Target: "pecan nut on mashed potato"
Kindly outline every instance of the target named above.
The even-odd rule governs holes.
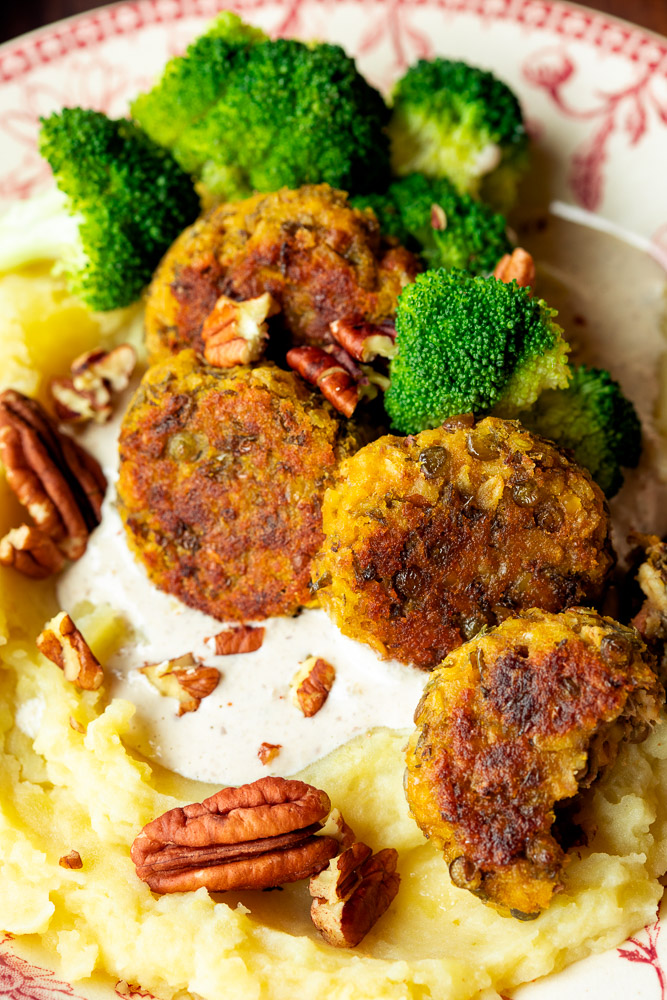
[[[381,237],[379,225],[372,213],[351,208],[345,194],[321,184],[257,195],[243,201],[218,206],[183,232],[167,253],[155,274],[148,296],[146,315],[146,343],[153,361],[189,346],[203,353],[201,327],[221,294],[236,300],[252,299],[268,291],[282,311],[273,325],[272,340],[276,346],[276,323],[282,322],[294,343],[330,343],[329,324],[342,316],[374,323],[393,318],[399,292],[421,269],[416,257],[393,240]]]
[[[310,562],[321,541],[321,500],[338,462],[357,446],[351,427],[342,422],[321,395],[313,393],[298,376],[269,365],[218,370],[200,362],[193,351],[185,351],[148,370],[124,418],[120,436],[119,506],[131,548],[143,563],[153,583],[188,604],[220,619],[252,619],[291,614],[312,600],[309,590]]]
[[[578,607],[556,615],[531,609],[453,651],[430,679],[415,714],[417,729],[410,740],[407,757],[406,792],[412,815],[428,838],[443,851],[453,884],[468,889],[503,912],[524,919],[537,916],[563,886],[563,869],[568,859],[561,842],[582,790],[586,789],[614,762],[621,741],[643,742],[658,717],[665,693],[652,668],[654,660],[635,630]]]
[[[614,562],[609,533],[609,516],[605,498],[588,473],[552,444],[524,430],[519,423],[489,417],[476,422],[468,415],[449,419],[442,427],[404,438],[385,436],[367,445],[341,466],[334,485],[325,495],[323,511],[324,545],[314,562],[313,587],[322,605],[345,634],[365,642],[384,655],[428,669],[439,663],[446,654],[486,626],[493,626],[516,611],[535,606],[554,613],[572,605],[594,603],[600,598]]]

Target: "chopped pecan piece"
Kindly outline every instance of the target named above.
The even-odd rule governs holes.
[[[448,222],[446,214],[443,207],[436,203],[432,203],[430,211],[430,219],[431,227],[439,231],[443,231],[446,230]]]
[[[228,655],[253,652],[261,647],[264,641],[265,627],[259,627],[240,625],[226,629],[208,639],[214,643],[214,650],[217,655]]]
[[[365,936],[378,919],[387,909],[398,892],[400,876],[395,872],[398,854],[394,849],[385,849],[372,856],[371,848],[357,841],[330,862],[328,867],[310,881],[310,893],[314,897],[311,907],[311,919],[327,943],[336,947],[355,947]]]
[[[280,311],[280,307],[268,292],[258,297],[241,302],[235,301],[223,295],[218,298],[213,309],[203,323],[201,335],[205,345],[204,357],[207,362],[217,367],[229,367],[246,364],[259,360],[263,354],[268,334],[266,319]]]
[[[333,808],[330,813],[322,830],[323,835],[332,836],[339,841],[343,848],[348,848],[357,840],[353,830],[345,820],[342,814],[337,808]]]
[[[290,692],[293,702],[302,712],[305,717],[312,717],[320,710],[326,701],[335,679],[336,673],[334,667],[324,659],[310,656],[301,665],[300,669],[294,676],[290,684]]]
[[[0,564],[13,567],[25,575],[37,579],[43,579],[60,571],[66,560],[54,542],[38,528],[24,524],[20,528],[11,529],[0,541]]]
[[[101,685],[104,677],[102,667],[69,615],[65,612],[61,612],[48,622],[41,634],[37,638],[36,643],[40,652],[64,671],[66,679],[85,690],[97,690]]]
[[[106,482],[99,464],[72,439],[60,433],[39,403],[13,390],[7,390],[0,394],[0,457],[5,467],[8,483],[43,533],[53,540],[66,557],[77,560],[85,551],[88,535],[99,523]]]
[[[59,865],[64,868],[72,870],[79,870],[84,866],[79,852],[75,850],[71,850],[68,854],[59,859]]]
[[[326,793],[302,782],[275,777],[266,777],[237,788],[225,788],[202,802],[173,809],[145,826],[134,842],[130,853],[139,877],[158,893],[194,890],[204,886],[211,891],[269,888],[306,878],[322,870],[338,850],[338,841],[331,837],[316,835],[331,806]]]
[[[351,416],[359,402],[359,391],[355,380],[348,370],[322,349],[314,346],[291,348],[287,353],[286,359],[289,366],[295,370],[305,380],[320,390],[327,400],[341,413],[347,417]]]
[[[179,703],[178,716],[197,710],[202,700],[214,691],[220,680],[220,672],[216,668],[204,666],[196,661],[192,654],[188,653],[183,656],[152,665],[147,665],[138,669],[162,695],[175,698]]]
[[[50,389],[57,418],[64,422],[81,423],[89,421],[104,423],[110,419],[113,409],[112,395],[127,388],[136,363],[136,352],[130,344],[122,344],[110,351],[99,348],[77,357],[71,364],[71,376],[51,379]]]
[[[263,742],[260,746],[257,755],[263,765],[267,765],[273,761],[277,756],[282,748],[282,745]]]
[[[387,320],[378,325],[363,321],[358,322],[350,318],[342,318],[330,323],[330,330],[333,337],[347,352],[355,360],[361,362],[368,362],[379,356],[392,359],[397,354],[395,323],[391,320]]]
[[[533,258],[528,252],[521,248],[516,248],[511,255],[505,254],[498,262],[493,272],[493,276],[499,281],[508,283],[514,280],[521,287],[534,286],[536,273]]]

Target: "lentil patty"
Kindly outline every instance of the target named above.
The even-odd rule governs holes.
[[[201,327],[221,294],[236,300],[248,300],[269,291],[283,312],[272,323],[272,332],[281,321],[287,330],[286,342],[320,344],[330,342],[329,323],[342,316],[377,323],[393,317],[399,292],[421,270],[416,257],[404,248],[383,239],[373,213],[350,208],[346,195],[325,185],[308,185],[295,190],[283,189],[271,194],[259,194],[241,202],[219,205],[183,232],[167,253],[155,274],[148,296],[146,315],[147,348],[153,361],[190,346],[203,354]]]
[[[471,415],[450,419],[440,428],[404,438],[387,435],[366,446],[342,465],[333,487],[326,493],[323,510],[324,545],[313,566],[314,584],[320,602],[345,634],[370,644],[381,655],[430,669],[440,662],[447,653],[486,626],[493,626],[515,611],[536,606],[552,612],[599,599],[614,563],[609,534],[609,516],[604,496],[588,474],[552,444],[526,431],[516,422],[487,417],[475,424]]]
[[[407,757],[406,793],[412,814],[427,837],[442,850],[454,884],[470,890],[505,913],[522,918],[537,916],[563,884],[563,870],[567,860],[561,834],[567,828],[557,807],[567,805],[569,815],[576,811],[580,791],[589,787],[615,759],[620,741],[642,742],[658,716],[665,694],[652,668],[653,660],[636,631],[586,609],[577,608],[555,616],[536,610],[526,612],[453,651],[432,675],[414,717],[417,729],[410,740]]]
[[[269,365],[218,370],[199,363],[194,351],[185,351],[148,370],[124,418],[120,438],[119,505],[130,545],[158,587],[218,619],[245,620],[292,614],[309,600],[310,561],[321,541],[321,500],[338,462],[355,448],[354,438],[329,405],[294,374]]]

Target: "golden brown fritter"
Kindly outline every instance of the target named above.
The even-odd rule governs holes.
[[[555,613],[574,604],[593,603],[600,597],[614,560],[609,537],[609,518],[605,498],[588,473],[548,442],[524,430],[519,423],[488,417],[475,424],[471,415],[449,419],[442,427],[405,438],[385,436],[363,448],[340,468],[334,487],[326,493],[323,510],[324,546],[313,565],[314,588],[322,605],[345,634],[370,644],[380,654],[431,669],[453,648],[517,610],[536,606]]]
[[[329,323],[343,316],[375,323],[394,317],[397,295],[421,268],[412,253],[381,238],[379,226],[372,213],[350,208],[346,195],[325,185],[308,185],[295,190],[283,189],[271,194],[259,194],[241,202],[220,205],[185,230],[167,253],[157,271],[149,291],[146,315],[147,347],[153,361],[189,346],[202,353],[201,327],[221,294],[242,301],[269,292],[282,309],[282,317],[277,317],[287,328],[294,343],[320,344],[330,342]]]
[[[567,860],[558,833],[559,804],[571,814],[581,803],[572,800],[614,761],[620,741],[642,742],[657,717],[665,694],[651,666],[652,658],[635,630],[579,607],[555,616],[536,610],[527,611],[450,653],[429,681],[414,717],[418,728],[410,740],[407,757],[406,793],[412,814],[424,833],[442,850],[454,885],[468,889],[501,911],[523,919],[538,915],[563,886],[563,870]]]
[[[309,601],[310,560],[321,541],[321,499],[339,459],[350,454],[355,445],[352,434],[318,393],[312,393],[298,376],[271,366],[219,369],[200,364],[194,351],[185,351],[148,370],[124,418],[120,438],[119,506],[131,547],[144,564],[153,583],[192,606],[219,618],[244,620],[291,614]]]

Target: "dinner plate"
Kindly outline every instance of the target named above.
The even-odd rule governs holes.
[[[241,0],[229,5],[211,0],[142,0],[109,6],[56,24],[0,46],[0,203],[30,196],[48,182],[48,169],[36,152],[38,117],[64,105],[79,104],[117,116],[126,112],[128,99],[151,82],[169,56],[179,53],[217,11],[226,5],[272,34],[341,42],[373,83],[385,90],[414,60],[439,54],[463,58],[495,71],[519,92],[541,162],[549,165],[539,197],[557,201],[577,212],[595,213],[596,224],[620,231],[667,267],[667,197],[664,190],[667,159],[667,41],[634,26],[572,4],[542,0]],[[587,959],[554,976],[512,991],[514,1000],[548,1000],[565,995],[613,1000],[667,1000],[667,933],[657,921],[618,948]],[[0,996],[21,1000],[75,997],[151,996],[138,985],[99,979],[72,986],[60,980],[36,945],[7,937],[0,941]]]

